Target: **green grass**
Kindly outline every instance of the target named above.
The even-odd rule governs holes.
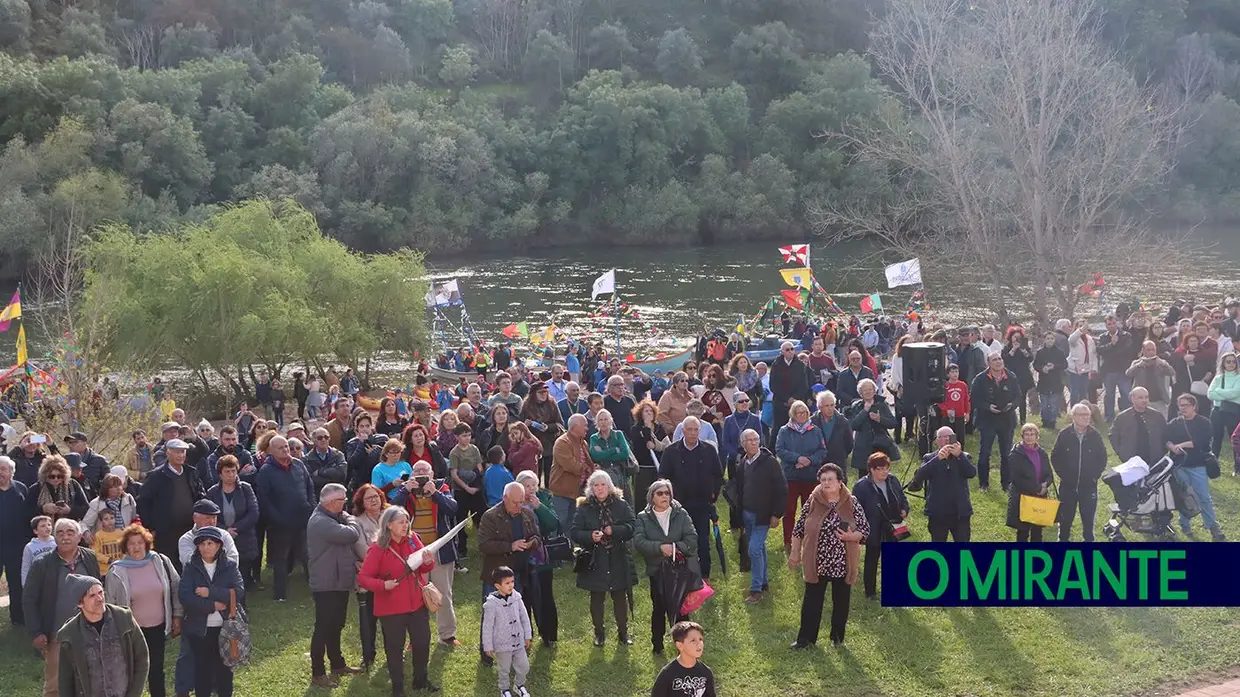
[[[854,588],[846,648],[815,647],[798,653],[787,648],[797,632],[802,583],[785,565],[780,532],[771,534],[772,592],[756,607],[742,604],[748,585],[747,575],[739,573],[734,548],[728,556],[729,574],[713,573],[718,594],[694,617],[707,628],[706,662],[714,668],[722,695],[844,696],[999,695],[1132,695],[1163,683],[1207,674],[1240,665],[1240,611],[1231,609],[997,609],[897,609],[865,601],[860,588]],[[608,645],[593,649],[587,595],[575,588],[568,570],[558,572],[556,584],[561,640],[556,650],[534,648],[529,688],[534,696],[616,697],[647,694],[660,665],[649,652],[649,600],[645,579],[635,593],[634,647],[618,649],[608,607]],[[238,696],[329,695],[309,686],[308,649],[314,614],[303,578],[296,574],[288,603],[277,607],[265,591],[252,604],[254,659],[237,677]],[[480,584],[473,572],[456,583],[459,635],[465,646],[454,651],[433,650],[430,675],[447,696],[496,696],[495,672],[479,666],[476,651]],[[27,638],[6,626],[0,632],[0,673],[6,677],[0,694],[25,697],[39,694],[42,665],[32,655]],[[1011,541],[1015,534],[1004,526],[1006,499],[996,488],[987,496],[974,492],[973,539]],[[1216,509],[1228,537],[1240,540],[1240,480],[1226,476],[1212,483]],[[334,693],[354,697],[387,695],[389,687],[381,655],[373,674],[345,681]],[[356,664],[360,659],[354,614],[344,633],[346,658]],[[926,539],[921,499],[912,499],[915,539]],[[169,682],[177,647],[168,647]],[[1111,494],[1102,487],[1100,509],[1105,511]],[[1230,470],[1231,452],[1224,449],[1224,470]],[[902,478],[907,458],[893,469]]]

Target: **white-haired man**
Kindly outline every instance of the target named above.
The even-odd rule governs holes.
[[[357,522],[344,510],[347,500],[347,490],[339,483],[328,483],[321,490],[318,505],[311,514],[306,528],[309,564],[309,583],[315,607],[315,622],[310,645],[312,676],[311,685],[328,689],[336,686],[338,676],[360,673],[361,669],[349,666],[345,661],[341,649],[341,634],[346,622],[349,598],[356,585],[357,572],[366,554],[365,536]],[[330,662],[331,675],[327,675],[324,654]]]

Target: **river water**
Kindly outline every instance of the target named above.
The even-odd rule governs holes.
[[[699,333],[704,325],[731,330],[741,315],[751,319],[771,297],[787,287],[778,270],[794,266],[783,262],[775,244],[763,243],[667,250],[640,248],[550,250],[545,254],[486,256],[428,260],[428,269],[436,279],[457,278],[472,324],[479,337],[490,342],[501,338],[500,330],[508,324],[525,321],[532,333],[553,323],[571,337],[604,341],[609,348],[615,344],[615,321],[609,317],[589,317],[603,305],[605,299],[590,300],[593,279],[615,267],[618,294],[636,315],[623,317],[620,327],[625,352],[681,344]],[[1164,308],[1170,299],[1186,298],[1214,304],[1227,295],[1240,294],[1240,248],[1231,229],[1194,233],[1196,269],[1172,270],[1158,278],[1135,278],[1120,269],[1101,269],[1108,286],[1103,298],[1083,300],[1080,311],[1098,318],[1122,300],[1145,299],[1154,307]],[[831,246],[811,243],[811,265],[819,282],[844,310],[856,314],[862,297],[878,291],[886,312],[899,315],[907,309],[913,287],[887,289],[883,266],[903,261],[864,241]],[[985,289],[976,275],[934,266],[933,260],[922,259],[923,278],[934,320],[948,324],[992,321],[984,301]],[[448,345],[460,345],[460,336],[449,327],[445,332]],[[443,313],[455,323],[461,314],[453,307]]]

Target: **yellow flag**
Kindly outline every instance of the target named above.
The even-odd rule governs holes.
[[[17,365],[24,365],[28,359],[28,355],[26,337],[24,330],[24,325],[20,326],[16,344],[17,360]]]
[[[791,286],[810,289],[812,284],[813,274],[812,270],[808,268],[789,268],[780,270],[781,275],[787,284]]]
[[[558,328],[556,325],[552,324],[545,329],[544,335],[541,342],[549,344],[554,342],[555,334]]]

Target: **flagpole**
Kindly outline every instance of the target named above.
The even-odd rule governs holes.
[[[618,359],[621,355],[620,324],[618,306],[618,293],[613,290],[613,312],[615,325],[616,343],[616,355]]]

